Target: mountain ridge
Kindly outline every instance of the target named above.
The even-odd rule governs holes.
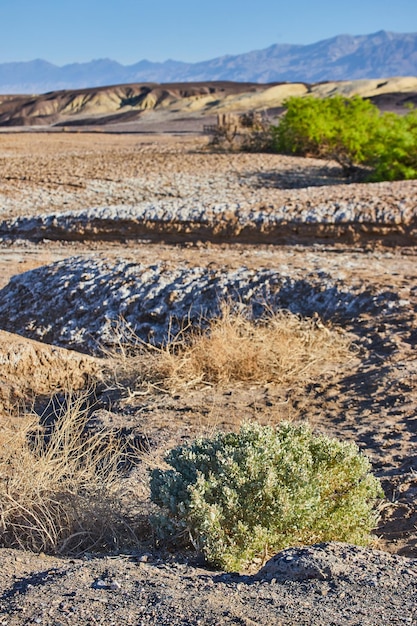
[[[209,81],[255,82],[260,83],[285,82],[307,82],[334,81],[378,78],[386,76],[417,76],[417,33],[397,33],[386,31],[379,31],[368,35],[354,35],[343,34],[311,44],[272,44],[266,48],[235,55],[227,55],[195,63],[189,63],[172,59],[161,62],[154,62],[144,59],[130,65],[123,65],[111,59],[97,59],[82,63],[71,63],[60,67],[42,59],[24,62],[0,63],[0,94],[36,94],[63,89],[78,89],[110,85],[144,82],[167,83]]]

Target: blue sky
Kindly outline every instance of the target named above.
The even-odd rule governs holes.
[[[101,58],[110,58],[128,65],[145,58],[155,62],[170,58],[192,62],[209,59],[227,54],[236,54],[266,47],[274,43],[311,43],[343,33],[355,35],[372,33],[382,29],[397,32],[417,32],[417,0],[277,0],[139,0],[0,0],[0,63],[42,58],[58,65]]]

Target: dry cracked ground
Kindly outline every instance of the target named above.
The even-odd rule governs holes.
[[[150,546],[125,554],[63,558],[3,548],[0,553],[0,624],[184,624],[383,625],[417,623],[416,591],[417,579],[417,354],[417,181],[372,184],[347,182],[333,163],[267,154],[219,154],[206,151],[206,139],[184,133],[172,136],[138,134],[7,132],[0,134],[0,407],[4,414],[17,404],[47,397],[63,387],[81,388],[102,368],[103,350],[111,348],[122,319],[143,340],[164,341],[174,320],[188,316],[192,323],[215,314],[222,300],[231,300],[261,316],[265,310],[285,309],[313,320],[319,326],[349,336],[353,347],[350,359],[296,385],[241,385],[205,386],[169,394],[108,389],[97,396],[94,418],[107,427],[131,432],[147,439],[151,457],[159,458],[163,449],[217,428],[236,428],[245,418],[273,424],[283,418],[307,420],[315,430],[356,443],[370,457],[375,474],[380,478],[386,495],[373,548],[364,549],[338,543],[284,551],[259,575],[212,572],[193,556],[162,555]]]

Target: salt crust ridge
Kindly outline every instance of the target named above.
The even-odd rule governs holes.
[[[130,262],[121,259],[111,262],[94,255],[90,257],[74,257],[15,276],[0,293],[0,327],[44,342],[99,355],[102,347],[114,343],[116,335],[127,328],[142,339],[159,345],[167,340],[170,334],[178,332],[184,319],[197,324],[216,314],[222,301],[233,301],[237,307],[248,310],[256,318],[278,309],[285,309],[304,316],[318,315],[323,319],[336,322],[344,320],[351,322],[363,314],[389,313],[401,308],[402,304],[397,295],[389,291],[379,291],[371,287],[364,287],[360,283],[347,285],[341,278],[332,277],[323,272],[305,273],[298,271],[263,269],[256,271],[242,267],[234,270],[191,267],[180,265],[173,269],[161,263],[149,266]]]
[[[42,214],[35,217],[20,217],[0,223],[0,233],[18,232],[23,236],[25,232],[59,227],[63,230],[70,230],[79,225],[93,224],[95,220],[123,221],[128,220],[135,222],[190,223],[214,224],[232,219],[241,225],[252,224],[260,226],[292,222],[297,224],[308,223],[346,223],[409,224],[415,217],[416,207],[403,206],[400,200],[395,208],[390,208],[383,205],[365,209],[360,202],[349,202],[323,203],[308,207],[302,205],[289,207],[285,205],[256,209],[241,203],[220,203],[207,206],[201,205],[191,207],[181,199],[157,203],[145,202],[134,205],[122,205],[94,207],[84,210]]]

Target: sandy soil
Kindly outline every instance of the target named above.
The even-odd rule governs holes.
[[[198,241],[172,245],[144,240],[80,241],[29,241],[19,236],[0,241],[0,288],[5,288],[12,276],[74,256],[102,258],[112,262],[119,259],[151,265],[161,261],[173,269],[180,264],[193,267],[272,269],[284,272],[323,272],[349,285],[355,282],[397,303],[393,309],[343,320],[343,329],[354,333],[361,350],[344,371],[328,375],[305,387],[294,389],[231,386],[225,389],[198,390],[174,396],[158,395],[147,398],[103,395],[100,418],[104,423],[126,426],[146,435],[156,450],[191,437],[213,427],[236,427],[243,418],[255,418],[270,424],[286,416],[307,419],[318,430],[356,442],[371,457],[375,472],[381,479],[387,498],[377,533],[381,560],[367,578],[375,582],[362,584],[353,567],[351,579],[338,572],[323,581],[277,581],[272,585],[236,578],[223,578],[191,564],[160,562],[158,555],[67,561],[3,549],[0,582],[2,624],[85,624],[108,623],[149,624],[268,624],[375,624],[417,623],[412,599],[415,586],[417,547],[417,352],[417,251],[412,245],[384,246],[383,241],[362,241],[348,245],[329,238],[325,244],[275,246],[268,244]],[[326,169],[322,162],[265,155],[211,155],[202,150],[202,138],[91,134],[0,134],[0,218],[5,219],[127,203],[169,201],[179,196],[211,202],[232,201],[256,205],[262,202],[276,206],[284,198],[304,206],[308,201],[312,210],[324,201],[330,203],[354,197],[365,206],[376,206],[393,212],[399,199],[414,211],[417,189],[414,182],[378,185],[346,184],[334,165]],[[360,556],[362,565],[366,569],[367,556]]]

